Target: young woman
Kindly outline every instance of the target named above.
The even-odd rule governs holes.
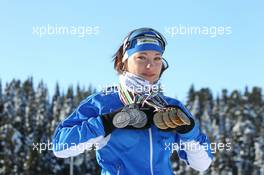
[[[203,171],[207,169],[211,163],[212,157],[210,147],[210,143],[206,135],[201,132],[198,123],[180,101],[163,95],[159,80],[163,72],[167,69],[168,65],[166,60],[161,57],[165,50],[166,42],[163,36],[155,30],[150,28],[139,28],[129,33],[116,53],[114,57],[114,68],[118,72],[120,81],[118,86],[109,88],[104,91],[94,94],[86,98],[70,116],[60,123],[55,132],[53,138],[53,149],[54,153],[57,157],[66,158],[71,156],[75,156],[94,146],[96,147],[97,160],[102,169],[101,174],[106,175],[113,174],[128,175],[163,175],[173,174],[170,164],[170,157],[173,150],[177,150],[179,157],[183,160],[191,167],[199,171]]]

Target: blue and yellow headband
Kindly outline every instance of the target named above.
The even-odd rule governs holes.
[[[133,54],[137,52],[146,51],[156,51],[160,53],[162,55],[165,50],[166,42],[165,38],[158,32],[153,29],[149,28],[139,28],[141,29],[137,29],[131,32],[124,42],[123,45],[123,58],[122,62],[124,62]]]

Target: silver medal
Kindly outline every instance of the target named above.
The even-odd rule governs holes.
[[[129,125],[132,125],[137,124],[141,117],[141,115],[140,110],[136,109],[130,109],[128,112],[130,116],[130,120]]]
[[[122,111],[118,113],[114,116],[113,121],[113,125],[118,128],[123,128],[127,126],[129,124],[130,120],[130,116],[127,112],[123,111]]]
[[[136,121],[138,122],[133,125],[132,126],[136,128],[140,128],[144,127],[147,123],[147,116],[143,111],[139,111],[140,115],[137,119],[139,119]]]

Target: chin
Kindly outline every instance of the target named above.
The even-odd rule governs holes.
[[[150,78],[152,79],[149,78],[147,79],[145,80],[147,80],[151,83],[153,83],[157,81],[159,79],[157,78]]]
[[[150,82],[151,83],[152,83],[158,80],[160,78],[158,77],[147,77],[143,75],[140,75],[142,78]]]

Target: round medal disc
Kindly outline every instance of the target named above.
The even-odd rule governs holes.
[[[137,109],[130,109],[128,112],[130,116],[130,120],[129,125],[133,125],[137,123],[138,123],[139,119],[140,121],[141,115],[141,114],[139,110]]]
[[[123,128],[127,126],[129,124],[130,120],[130,115],[126,112],[122,111],[118,113],[114,116],[113,121],[112,121],[114,126],[118,128]]]
[[[190,119],[187,117],[185,113],[183,113],[179,108],[177,111],[177,115],[182,122],[187,125],[188,125],[192,124],[190,123]]]
[[[139,118],[138,119],[137,123],[133,125],[132,126],[136,128],[140,128],[144,127],[147,123],[148,119],[147,121],[147,115],[142,111],[140,111],[140,115],[141,114]]]
[[[179,125],[174,124],[171,120],[169,116],[170,115],[170,111],[168,110],[164,112],[162,116],[163,118],[163,120],[168,127],[173,128],[175,128]]]
[[[180,117],[177,116],[177,112],[175,108],[172,108],[170,112],[169,113],[169,117],[173,123],[177,125],[178,126],[184,125],[184,122],[178,118]]]
[[[161,112],[156,112],[158,113],[154,114],[153,121],[156,126],[161,129],[168,129],[169,128],[164,122],[162,116],[162,112],[160,111]]]

